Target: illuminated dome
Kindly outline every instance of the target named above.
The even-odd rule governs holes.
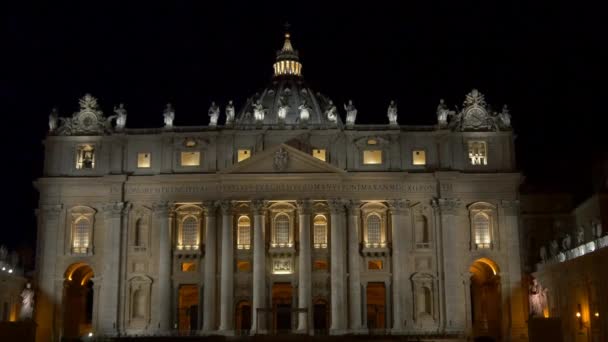
[[[292,46],[290,33],[286,33],[282,49],[277,52],[276,61],[273,66],[274,74],[271,84],[262,91],[255,94],[247,100],[237,117],[236,122],[237,126],[242,128],[256,126],[303,126],[313,128],[330,128],[342,125],[334,103],[327,97],[309,88],[302,77],[302,65],[299,60],[298,52]]]

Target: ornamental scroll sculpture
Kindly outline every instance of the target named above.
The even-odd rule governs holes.
[[[87,94],[79,100],[80,111],[74,113],[71,118],[59,118],[56,112],[52,115],[49,121],[49,128],[52,128],[53,115],[58,118],[60,124],[55,130],[56,135],[98,135],[106,133],[110,127],[110,121],[105,118],[98,105],[97,99],[89,94]]]
[[[505,105],[500,113],[491,110],[487,104],[484,95],[475,88],[465,96],[462,110],[450,111],[444,101],[441,99],[437,109],[437,116],[439,127],[449,127],[454,130],[459,131],[490,131],[507,130],[511,128],[511,116],[507,106]]]

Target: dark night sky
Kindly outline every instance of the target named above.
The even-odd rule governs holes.
[[[365,1],[365,6],[296,1],[268,4],[248,2],[211,6],[205,2],[165,1],[163,6],[149,2],[95,3],[78,1],[47,4],[19,4],[0,8],[2,52],[0,99],[4,116],[2,173],[4,184],[2,232],[0,242],[11,246],[34,245],[36,194],[31,182],[42,174],[42,143],[47,126],[47,116],[53,106],[58,106],[61,115],[68,116],[77,109],[77,99],[87,91],[98,97],[106,115],[117,102],[124,102],[129,112],[127,127],[161,127],[164,103],[174,103],[177,125],[208,124],[207,110],[212,99],[223,104],[233,98],[238,106],[270,80],[275,51],[282,45],[283,23],[290,21],[294,46],[300,51],[304,75],[311,87],[331,97],[339,106],[351,97],[359,109],[358,123],[385,123],[387,102],[397,99],[401,124],[434,124],[436,104],[443,97],[451,107],[462,104],[465,94],[476,86],[497,110],[506,102],[511,109],[517,139],[518,165],[531,184],[574,184],[569,187],[586,190],[593,155],[606,149],[605,121],[606,111],[606,65],[608,58],[604,11],[576,2],[576,8],[548,1],[506,1],[501,5],[493,1],[451,1],[443,5],[427,1],[417,6],[400,0],[399,5]]]

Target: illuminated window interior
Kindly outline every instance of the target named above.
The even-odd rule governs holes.
[[[238,261],[237,262],[237,267],[238,271],[243,272],[249,272],[251,269],[251,263],[248,261],[240,260]]]
[[[241,216],[238,220],[237,233],[237,249],[251,249],[251,236],[250,221],[249,217],[245,216]]]
[[[182,262],[181,265],[181,271],[184,272],[196,272],[196,263],[192,262]]]
[[[315,260],[313,263],[313,269],[316,270],[328,270],[328,262],[324,260]]]
[[[250,158],[251,156],[251,150],[247,149],[239,149],[237,154],[237,158],[238,162],[240,162]]]
[[[312,152],[313,157],[323,161],[326,161],[326,150],[324,149],[313,149]]]
[[[372,260],[368,261],[368,269],[371,270],[382,270],[383,268],[383,264],[382,260]]]
[[[182,151],[181,154],[181,165],[184,166],[199,166],[200,164],[200,152],[186,151]]]
[[[198,249],[199,243],[199,223],[198,219],[193,216],[188,216],[182,221],[181,238],[181,244],[177,247],[180,249],[191,250]]]
[[[313,241],[314,245],[314,248],[327,248],[327,219],[322,215],[317,215],[314,219],[314,237]]]
[[[384,244],[382,240],[382,224],[381,219],[377,214],[372,214],[367,217],[366,222],[366,247],[375,248],[384,247]]]
[[[369,165],[383,164],[382,163],[382,151],[380,150],[366,150],[364,151],[363,152],[363,158],[364,164]]]
[[[484,141],[469,141],[468,146],[469,157],[471,165],[487,165],[487,143]]]
[[[272,247],[291,247],[292,245],[290,239],[290,221],[288,216],[284,214],[279,214],[281,215],[277,215],[274,221],[274,242]]]
[[[197,285],[180,285],[178,289],[178,330],[188,332],[197,329],[197,325],[196,320],[191,318],[197,317],[199,301],[199,291]]]
[[[94,147],[95,146],[88,144],[78,146],[77,150],[76,163],[76,169],[93,169],[95,165],[95,154]]]
[[[483,213],[477,213],[473,218],[474,231],[475,239],[475,243],[477,248],[491,248],[490,223],[490,219],[487,214]]]
[[[151,164],[151,157],[150,153],[138,153],[137,158],[137,167],[140,168],[150,168]]]
[[[91,224],[88,218],[84,217],[80,217],[74,222],[73,227],[72,252],[76,254],[85,254],[88,252],[90,240],[90,234]]]
[[[426,155],[424,150],[414,150],[412,153],[413,166],[414,165],[426,165]]]

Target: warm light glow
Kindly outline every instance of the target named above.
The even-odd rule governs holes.
[[[413,161],[413,165],[426,165],[426,158],[425,151],[423,150],[414,150],[412,154]]]
[[[181,166],[199,166],[200,164],[200,152],[182,151],[181,154]]]
[[[95,165],[95,155],[94,146],[89,144],[88,144],[78,146],[77,150],[76,161],[76,169],[93,169]]]
[[[487,165],[487,145],[485,141],[469,141],[468,144],[469,153],[469,157],[471,165]]]
[[[377,143],[378,143],[376,139],[368,139],[367,144],[370,145],[377,145]]]
[[[197,144],[195,140],[193,139],[189,139],[185,142],[185,146],[188,147],[195,147]]]
[[[93,337],[93,333],[91,332],[89,332],[88,335],[89,338]]]
[[[383,264],[382,260],[370,260],[372,261],[368,261],[368,269],[373,270],[382,270],[383,268]]]
[[[599,312],[595,312],[594,315],[597,319],[599,316]]]
[[[324,149],[313,149],[312,152],[313,157],[323,161],[326,161],[326,150]]]
[[[380,150],[367,150],[363,151],[363,163],[366,165],[373,165],[382,164],[382,151]]]
[[[13,273],[13,271],[14,270],[10,269],[9,268],[8,273]]]
[[[150,153],[138,153],[137,160],[137,167],[140,168],[150,168],[151,166],[151,157]]]
[[[576,317],[579,318],[581,317],[581,313],[580,312],[576,312]]]
[[[251,156],[251,150],[247,149],[239,149],[238,151],[238,155],[237,159],[239,163],[240,162],[250,158]]]
[[[195,272],[196,270],[196,263],[192,262],[182,262],[181,264],[181,268],[182,272]]]
[[[251,264],[249,261],[245,261],[239,260],[241,261],[237,261],[237,269],[242,272],[247,272],[251,270]]]

